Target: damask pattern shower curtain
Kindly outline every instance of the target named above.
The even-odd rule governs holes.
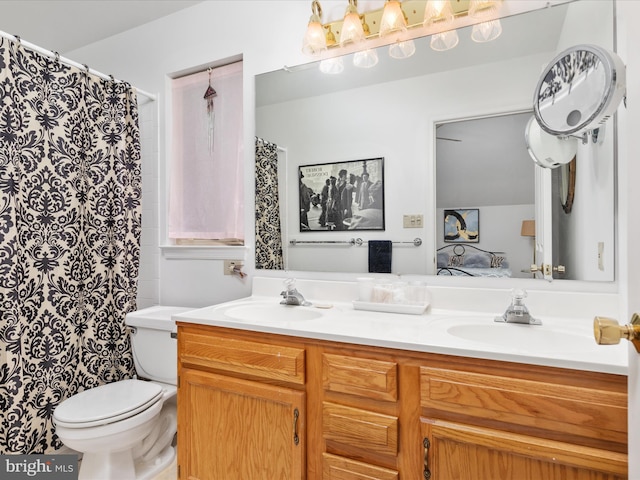
[[[279,270],[284,269],[278,188],[278,181],[277,162],[278,158],[277,145],[256,137],[256,165],[255,169],[256,183],[256,199],[255,203],[256,223],[256,269],[274,269]]]
[[[137,105],[133,89],[126,84],[100,79],[20,46],[4,38],[0,42],[0,454],[50,452],[61,446],[52,423],[53,410],[61,401],[79,391],[132,376],[134,368],[124,321],[125,313],[135,310],[141,221],[141,172]]]

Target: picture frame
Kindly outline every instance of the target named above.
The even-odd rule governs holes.
[[[300,223],[300,232],[360,230],[385,231],[384,184],[384,157],[318,164],[302,165],[298,166]]]
[[[443,217],[444,223],[444,242],[451,243],[479,243],[479,209],[445,209]]]

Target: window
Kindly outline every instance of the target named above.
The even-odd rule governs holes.
[[[244,239],[243,138],[242,99],[242,62],[237,62],[172,80],[172,135],[168,235],[177,243],[209,243],[242,244]],[[212,109],[208,107],[206,94],[212,94],[209,85],[216,93],[208,96],[213,100]]]

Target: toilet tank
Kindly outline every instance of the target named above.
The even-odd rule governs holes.
[[[130,334],[133,354],[137,376],[173,385],[177,385],[177,340],[175,336],[177,329],[175,323],[170,316],[191,310],[192,307],[155,306],[128,313],[125,318],[126,325],[133,328],[136,332]]]

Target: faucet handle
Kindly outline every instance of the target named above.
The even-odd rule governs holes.
[[[513,303],[516,304],[521,304],[523,299],[527,297],[527,291],[523,289],[513,288],[511,291],[511,295]]]

